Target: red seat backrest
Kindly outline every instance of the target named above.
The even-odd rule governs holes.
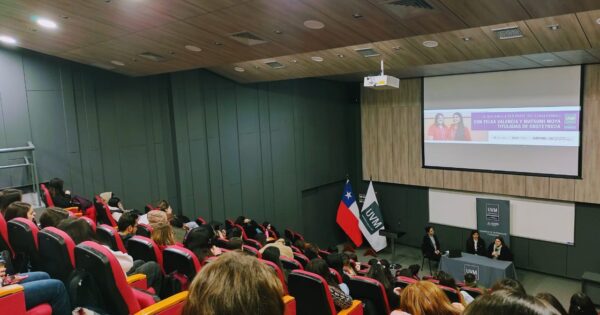
[[[14,257],[14,252],[10,244],[9,240],[8,229],[7,224],[3,216],[0,213],[0,250],[4,250],[8,249],[11,253],[11,257]]]
[[[162,268],[163,264],[163,257],[162,252],[157,244],[150,238],[138,235],[135,235],[128,240],[127,249],[128,254],[132,256],[135,260],[152,261],[156,261]]]
[[[377,310],[376,314],[390,314],[391,310],[390,310],[388,298],[394,298],[399,299],[399,296],[394,296],[388,297],[384,286],[378,281],[374,279],[361,276],[352,276],[347,284],[349,288],[353,298],[363,301],[370,301]]]
[[[109,241],[109,247],[116,251],[120,251],[127,254],[127,250],[121,238],[116,229],[110,226],[105,224],[101,224],[100,226],[97,226],[97,232],[96,230],[97,236],[103,241]]]
[[[249,253],[254,256],[258,258],[261,258],[261,253],[255,248],[247,245],[243,245],[243,251]]]
[[[242,234],[242,239],[244,240],[248,239],[248,238],[244,229],[241,225],[237,224],[234,224],[234,226],[240,229]]]
[[[270,261],[262,259],[259,259],[259,260],[268,265],[273,269],[276,275],[279,279],[282,285],[284,292],[284,294],[288,294],[288,290],[283,272],[276,264]]]
[[[340,273],[336,270],[332,268],[329,268],[330,273],[332,274],[334,278],[337,282],[339,284],[343,283],[343,279]]]
[[[190,282],[201,269],[201,265],[196,255],[190,250],[186,248],[176,245],[172,245],[167,247],[163,251],[163,268],[166,274],[169,274],[176,271],[185,275],[188,277]]]
[[[296,299],[297,303],[297,314],[329,314],[333,315],[337,313],[326,281],[320,276],[316,274],[302,270],[293,270],[288,277],[288,288],[290,295]]]
[[[44,201],[47,207],[54,207],[54,204],[50,193],[45,184],[40,184],[40,188],[42,193],[44,197]]]
[[[285,256],[280,256],[280,259],[284,268],[289,270],[293,270],[297,269],[304,270],[304,268],[303,266],[298,260],[289,258]]]
[[[48,273],[53,278],[66,282],[72,271],[75,267],[75,262],[74,253],[75,243],[65,232],[54,227],[47,227],[39,232],[38,235],[40,262],[40,269]]]
[[[84,220],[89,224],[91,228],[94,232],[95,234],[96,230],[96,223],[90,218],[86,216],[79,217]]]
[[[110,209],[106,203],[100,196],[96,195],[95,197],[95,201],[96,215],[98,219],[101,219],[101,221],[106,221],[108,222],[103,222],[101,223],[109,224],[114,227],[116,227],[117,223],[112,216]]]

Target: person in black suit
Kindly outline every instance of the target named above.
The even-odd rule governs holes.
[[[511,261],[513,260],[513,256],[508,246],[506,246],[502,237],[498,236],[497,238],[496,236],[494,243],[490,244],[488,248],[488,257],[494,259],[507,261]]]
[[[432,226],[426,226],[425,228],[426,234],[423,238],[421,247],[423,255],[429,259],[439,261],[441,257],[441,250],[440,243],[438,239]]]
[[[476,230],[472,230],[471,233],[470,237],[467,239],[466,244],[466,252],[470,254],[473,254],[483,256],[487,256],[486,248],[484,240],[480,238],[479,232]]]

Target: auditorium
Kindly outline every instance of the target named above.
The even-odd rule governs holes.
[[[13,315],[486,315],[600,315],[600,251],[596,252],[600,215],[600,0],[0,0],[0,314]]]

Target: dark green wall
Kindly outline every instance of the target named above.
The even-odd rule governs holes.
[[[332,81],[306,79],[246,85],[238,84],[205,71],[187,71],[171,75],[174,125],[182,207],[188,215],[221,221],[243,215],[261,221],[267,219],[279,226],[305,231],[303,198],[337,198],[336,204],[314,204],[310,208],[328,216],[334,215],[344,186],[340,182],[347,174],[356,172],[356,144],[358,112],[354,86]],[[335,189],[322,189],[303,194],[303,191],[309,190],[338,181]],[[336,233],[335,226],[323,226],[327,232]]]

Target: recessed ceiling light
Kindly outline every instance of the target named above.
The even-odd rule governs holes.
[[[53,21],[49,19],[43,18],[37,18],[36,23],[40,26],[49,29],[55,29],[58,27],[56,22]]]
[[[427,40],[422,43],[422,45],[428,48],[433,48],[438,46],[438,42],[436,41],[431,40]]]
[[[597,18],[596,21],[597,24],[600,24],[600,18]]]
[[[316,62],[321,62],[325,60],[322,57],[318,56],[312,56],[311,59]]]
[[[395,46],[391,48],[395,51],[397,51],[401,50],[401,47],[400,46]]]
[[[255,70],[256,69],[257,69],[261,68],[257,65],[254,65]]]
[[[559,28],[560,30],[560,25],[558,24],[553,24],[551,25],[547,25],[546,27],[551,30],[554,31],[558,30]]]
[[[297,63],[297,60],[295,59],[290,60],[291,63]]]
[[[360,13],[356,12],[354,13],[353,13],[352,17],[355,18],[361,18],[363,17]]]
[[[223,43],[218,41],[216,41],[215,40],[214,45],[221,46],[223,45]]]
[[[120,66],[125,66],[125,63],[122,62],[117,60],[111,60],[110,62],[115,65]]]
[[[337,57],[342,58],[346,57],[342,54],[337,54]]]
[[[465,41],[469,41],[472,39],[469,37],[462,37],[462,40]]]
[[[237,66],[233,68],[235,69],[234,70],[237,72],[245,72],[245,69],[242,67]]]
[[[316,29],[321,29],[325,27],[324,23],[320,21],[316,20],[305,20],[303,24],[306,28],[313,29],[318,30]]]
[[[202,48],[192,45],[185,45],[184,47],[188,50],[195,52],[201,52],[202,50]]]
[[[279,35],[283,33],[281,30],[277,29],[273,31],[274,33]]]
[[[541,61],[546,62],[553,62],[554,60],[555,59],[547,58],[549,59],[544,59]]]
[[[17,44],[17,40],[13,37],[8,36],[4,35],[0,35],[0,42],[1,42],[8,45],[15,45]]]

